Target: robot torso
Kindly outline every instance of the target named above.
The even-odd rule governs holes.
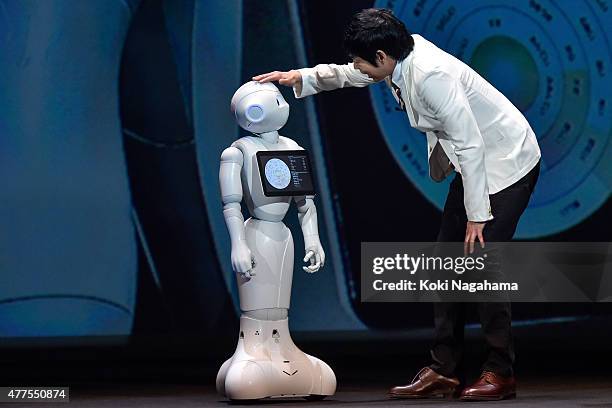
[[[281,136],[279,136],[277,143],[270,143],[260,137],[254,136],[245,136],[235,141],[232,145],[241,151],[243,155],[243,166],[241,172],[241,180],[243,192],[243,198],[252,217],[265,221],[278,222],[282,221],[288,210],[292,196],[279,196],[269,197],[265,196],[258,166],[256,154],[260,151],[303,150],[296,142],[291,139]]]

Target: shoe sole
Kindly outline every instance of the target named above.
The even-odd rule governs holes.
[[[507,399],[515,399],[516,397],[516,393],[506,394],[508,395],[498,396],[464,396],[459,398],[460,401],[499,401]]]
[[[388,393],[388,397],[392,399],[453,399],[454,390],[448,390],[450,391],[428,394],[424,395],[416,394],[408,394],[392,393]]]
[[[452,393],[450,394],[439,394],[423,395],[419,395],[397,394],[388,394],[389,399],[451,399],[452,397]]]

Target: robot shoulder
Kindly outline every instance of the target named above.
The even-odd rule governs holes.
[[[243,161],[243,154],[238,148],[233,145],[224,150],[221,155],[221,161],[224,162],[231,162],[236,163],[242,165]]]
[[[261,149],[261,145],[257,141],[256,137],[246,136],[233,142],[231,146],[237,148],[242,154],[244,158],[250,157],[256,152]]]
[[[283,136],[279,136],[279,140],[282,141],[285,146],[292,150],[304,150],[299,144],[292,139]]]

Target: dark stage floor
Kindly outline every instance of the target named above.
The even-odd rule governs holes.
[[[488,406],[492,405],[522,407],[595,407],[599,408],[612,407],[612,377],[606,378],[575,379],[551,377],[520,381],[517,399],[493,403],[468,403],[455,400],[390,400],[386,398],[386,385],[369,385],[347,384],[340,385],[338,392],[333,398],[319,402],[309,402],[301,400],[270,400],[260,404],[253,404],[248,406],[302,407],[353,406],[359,407],[408,406],[424,405],[439,407],[462,406]],[[232,406],[218,396],[212,386],[161,384],[109,384],[72,386],[71,391],[71,399],[69,404],[56,404],[44,403],[44,407],[64,407],[71,406],[87,408],[108,407],[223,407]],[[6,404],[10,407],[33,406],[35,404]]]
[[[550,325],[538,333],[530,327],[516,326],[517,359],[515,366],[518,389],[517,399],[493,403],[488,402],[470,403],[453,400],[390,400],[385,396],[390,386],[408,383],[419,369],[429,363],[428,346],[432,333],[425,332],[409,341],[384,333],[379,339],[355,338],[345,342],[333,342],[333,338],[316,342],[303,338],[298,342],[304,350],[327,361],[334,370],[338,379],[337,395],[319,402],[308,402],[301,399],[271,400],[254,406],[294,407],[327,406],[367,407],[428,405],[440,407],[461,406],[573,407],[612,408],[612,326],[606,321],[597,325],[596,329],[574,325]],[[136,343],[130,348],[74,348],[41,350],[27,349],[0,350],[0,386],[71,386],[70,404],[6,404],[7,407],[29,406],[62,407],[226,407],[231,405],[215,393],[214,382],[218,368],[233,350],[234,345],[229,343],[216,348],[202,339],[199,343],[177,343],[167,340],[151,345]],[[457,373],[463,383],[470,384],[479,373],[484,357],[484,342],[477,332],[468,329],[463,362]]]

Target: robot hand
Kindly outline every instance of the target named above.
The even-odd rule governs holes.
[[[244,243],[232,247],[231,255],[232,267],[235,272],[242,274],[247,278],[255,277],[255,273],[252,269],[256,266],[255,259],[247,245]]]
[[[303,270],[309,273],[313,273],[317,271],[324,266],[325,258],[325,253],[320,243],[320,242],[314,245],[307,248],[306,250],[306,254],[303,260],[304,262],[308,262],[310,259],[310,265],[307,266],[303,266]]]

